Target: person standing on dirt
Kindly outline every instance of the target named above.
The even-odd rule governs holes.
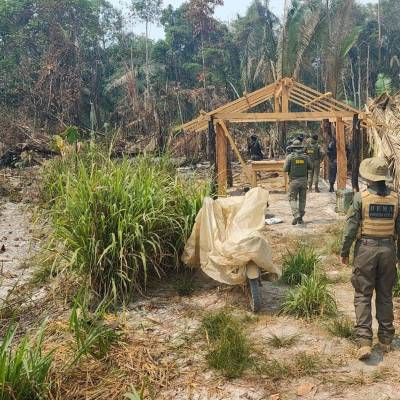
[[[360,166],[360,175],[368,182],[368,188],[360,193],[356,193],[351,207],[349,211],[345,228],[341,253],[341,260],[343,265],[349,265],[349,255],[352,244],[356,239],[352,283],[355,291],[356,337],[359,348],[357,356],[361,361],[370,357],[373,337],[372,326],[371,301],[374,290],[376,294],[376,317],[379,323],[378,336],[379,342],[383,351],[389,351],[395,332],[393,324],[394,318],[392,292],[397,280],[396,266],[398,254],[398,247],[395,240],[400,233],[399,202],[398,194],[390,190],[386,185],[388,166],[384,158],[375,158],[364,159]]]
[[[319,185],[320,165],[323,160],[325,155],[323,150],[321,146],[319,145],[318,140],[319,138],[317,134],[314,134],[311,139],[311,143],[307,144],[306,153],[309,157],[312,163],[312,168],[309,172],[309,180],[308,182],[309,186],[309,190],[311,191],[314,182],[315,192],[320,194]]]
[[[335,192],[334,186],[336,181],[337,173],[337,153],[336,140],[334,136],[332,140],[328,145],[327,150],[328,162],[329,160],[328,167],[328,178],[330,186],[329,192],[333,193],[334,192]]]
[[[302,144],[299,140],[295,140],[292,144],[292,153],[287,156],[284,165],[284,171],[288,173],[289,177],[289,200],[293,215],[294,218],[292,222],[293,225],[304,224],[303,217],[305,214],[307,187],[308,171],[312,169],[312,164],[308,156],[304,152],[304,148]]]

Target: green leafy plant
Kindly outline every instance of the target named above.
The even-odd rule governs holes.
[[[326,278],[315,272],[309,276],[303,275],[301,283],[297,288],[292,289],[288,292],[284,303],[281,309],[281,313],[289,314],[299,318],[310,318],[320,316],[331,316],[336,314],[337,310],[337,305],[335,299],[329,291],[327,285],[328,284]]]
[[[43,345],[45,329],[45,324],[43,324],[36,336],[36,340],[32,341],[27,335],[17,344],[15,344],[17,328],[14,324],[10,324],[2,341],[0,347],[0,400],[38,400],[44,398],[49,388],[50,384],[48,376],[53,360],[53,352],[43,353]]]
[[[88,311],[87,296],[83,295],[78,295],[74,302],[70,318],[69,325],[70,331],[73,335],[75,343],[75,356],[70,364],[72,365],[77,363],[81,357],[89,355],[95,358],[100,359],[104,358],[107,354],[111,346],[119,340],[122,334],[118,327],[107,325],[104,321],[105,311],[110,305],[105,301],[101,302],[92,313]]]
[[[377,96],[379,96],[384,93],[387,92],[390,94],[392,91],[392,79],[384,74],[379,72],[375,86]]]
[[[223,375],[230,379],[240,377],[251,362],[250,353],[251,347],[238,321],[230,315],[226,315],[222,312],[208,315],[203,320],[202,326],[210,342],[210,350],[207,356],[208,365],[217,370],[221,371]]]
[[[301,283],[302,277],[304,275],[308,276],[313,273],[315,269],[319,262],[319,257],[311,246],[303,244],[300,244],[298,248],[295,252],[288,251],[288,253],[284,256],[283,261],[282,274],[281,281],[292,286],[297,285]]]
[[[57,261],[62,260],[70,267],[78,271],[88,278],[94,292],[103,298],[113,295],[122,303],[131,300],[135,292],[144,292],[149,278],[160,278],[179,267],[181,254],[207,190],[206,186],[190,181],[181,181],[176,175],[175,168],[167,158],[155,161],[147,157],[139,157],[134,161],[124,160],[114,161],[106,154],[93,146],[86,151],[91,154],[71,155],[77,162],[77,168],[68,160],[61,159],[54,163],[54,173],[60,172],[59,177],[48,182],[50,192],[55,196],[50,205],[49,214],[52,225],[52,238]]]

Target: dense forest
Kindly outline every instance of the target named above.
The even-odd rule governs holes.
[[[268,0],[253,0],[244,16],[239,16],[228,25],[214,18],[215,7],[222,4],[224,0],[189,0],[177,9],[158,0],[131,0],[126,11],[118,10],[105,0],[0,0],[0,131],[4,142],[12,142],[21,137],[58,133],[72,124],[86,131],[107,133],[119,127],[130,139],[142,135],[165,135],[170,127],[190,119],[197,113],[252,91],[281,77],[291,76],[323,92],[330,91],[339,99],[361,108],[368,98],[385,91],[397,91],[400,87],[400,4],[398,0],[382,0],[376,4],[361,5],[356,0],[293,0],[287,3],[283,18],[279,18],[270,11]],[[165,38],[157,41],[131,33],[134,23],[161,24],[165,32]]]

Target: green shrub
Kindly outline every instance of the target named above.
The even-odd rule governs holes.
[[[327,288],[327,279],[315,272],[309,276],[303,275],[301,283],[297,288],[292,289],[288,292],[284,303],[281,310],[282,313],[289,314],[299,318],[303,317],[307,319],[318,316],[328,316],[335,315],[337,310],[336,302],[334,298]]]
[[[132,162],[128,160],[115,161],[91,149],[92,155],[72,155],[76,161],[59,159],[58,164],[54,160],[54,173],[60,170],[60,176],[48,182],[48,189],[55,198],[51,203],[49,213],[52,224],[52,237],[55,251],[68,267],[75,269],[87,276],[92,289],[102,298],[113,295],[120,301],[130,301],[134,293],[144,291],[149,277],[162,277],[170,270],[179,266],[179,258],[206,193],[204,185],[200,186],[191,181],[181,182],[175,174],[175,169],[167,159],[153,160],[146,157],[140,157]]]
[[[356,339],[355,338],[355,334],[354,323],[348,318],[342,316],[333,320],[328,323],[327,328],[330,333],[336,336],[352,340]]]
[[[43,399],[49,388],[49,381],[48,377],[53,358],[52,351],[43,355],[43,345],[45,325],[42,326],[38,333],[34,342],[30,341],[27,335],[17,345],[14,343],[17,327],[10,324],[0,346],[0,400],[30,400]]]
[[[319,257],[316,253],[314,249],[308,245],[300,244],[296,252],[287,251],[289,252],[284,256],[283,260],[282,275],[281,280],[285,283],[292,286],[297,285],[301,283],[302,277],[304,275],[308,276],[312,274],[319,262]]]
[[[221,371],[224,376],[230,379],[240,377],[251,362],[250,355],[250,345],[246,336],[237,320],[230,315],[226,315],[222,312],[204,317],[202,326],[205,330],[210,341],[210,350],[207,356],[208,365],[217,370]]]

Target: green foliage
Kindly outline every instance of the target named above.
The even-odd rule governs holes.
[[[0,400],[37,400],[45,398],[47,392],[49,388],[49,380],[48,376],[52,364],[53,358],[52,352],[43,354],[43,345],[45,328],[45,324],[43,324],[36,336],[35,341],[31,341],[27,335],[17,344],[15,338],[17,327],[10,324],[0,346]]]
[[[79,294],[75,300],[71,313],[69,323],[69,327],[70,331],[73,335],[75,343],[75,356],[69,365],[75,365],[82,356],[91,356],[97,359],[101,359],[105,357],[112,345],[116,343],[121,336],[121,331],[116,327],[108,325],[104,322],[105,311],[109,306],[109,302],[103,300],[92,313],[89,312],[88,305],[87,295],[83,294]]]
[[[311,246],[304,244],[299,244],[298,248],[294,252],[288,251],[283,260],[282,274],[281,281],[292,286],[297,285],[301,283],[302,277],[304,275],[308,276],[313,273],[317,266],[319,262],[319,257]]]
[[[309,319],[314,317],[331,316],[337,312],[337,306],[334,298],[327,288],[327,279],[315,272],[309,276],[303,275],[301,283],[297,288],[292,289],[288,292],[284,303],[281,310],[282,313],[292,315],[298,318],[305,318]]]
[[[344,317],[340,317],[334,319],[328,323],[327,328],[330,333],[336,336],[352,340],[356,339],[355,338],[355,334],[354,323],[348,318]]]
[[[239,322],[230,315],[222,311],[215,314],[210,314],[203,319],[202,327],[205,331],[210,343],[210,350],[207,356],[207,360],[210,367],[214,368],[219,371],[225,376],[230,379],[240,377],[249,365],[251,360],[250,355],[251,348],[247,338]]]
[[[195,289],[195,286],[193,274],[190,270],[190,272],[184,271],[186,272],[178,275],[179,276],[174,277],[174,281],[173,286],[174,288],[177,292],[179,296],[187,296],[193,293]]]
[[[49,193],[54,197],[50,204],[49,214],[52,225],[52,243],[63,243],[54,247],[54,251],[66,262],[68,267],[75,269],[88,278],[92,289],[102,298],[113,296],[120,301],[129,301],[136,291],[144,291],[149,278],[161,278],[170,271],[179,267],[179,258],[206,193],[206,187],[191,181],[181,181],[176,177],[175,169],[168,159],[153,160],[147,157],[140,157],[133,161],[126,160],[114,161],[94,147],[87,150],[88,154],[72,154],[65,159],[54,160],[47,169],[48,179],[45,183],[44,191]]]
[[[376,93],[378,96],[386,92],[391,93],[392,91],[392,82],[391,78],[382,73],[379,73],[375,85]]]

